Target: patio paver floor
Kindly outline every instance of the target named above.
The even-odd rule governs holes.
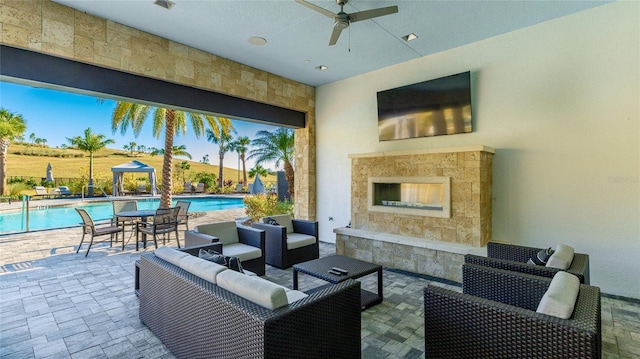
[[[123,253],[119,244],[110,248],[107,242],[96,243],[86,259],[83,252],[75,253],[80,236],[80,228],[65,229],[0,236],[0,358],[175,358],[164,346],[138,319],[138,300],[133,291],[134,263],[142,252],[135,252],[135,242],[130,242]],[[422,304],[422,288],[431,282],[426,279],[384,269],[384,302],[362,312],[362,358],[424,358],[424,324]],[[603,358],[640,358],[640,303],[602,297]],[[244,209],[214,212],[190,221],[190,227],[201,223],[244,217]],[[267,266],[266,278],[288,287],[292,287],[292,269],[282,270]],[[301,290],[324,284],[321,280],[305,275],[300,281]],[[377,281],[375,275],[362,278],[363,287],[375,290]],[[321,243],[321,256],[336,253],[334,244]],[[446,287],[459,288],[437,283]]]

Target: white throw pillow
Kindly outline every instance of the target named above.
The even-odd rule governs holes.
[[[218,274],[216,278],[218,286],[225,289],[258,305],[271,310],[287,305],[288,301],[285,289],[279,285],[268,281],[259,277],[248,276],[232,270],[227,270]]]
[[[548,289],[542,298],[536,311],[539,313],[545,314],[564,319],[569,319],[572,315],[577,297],[579,292],[580,282],[577,276],[566,272],[561,271],[556,273],[550,284]]]
[[[546,267],[555,268],[565,270],[570,267],[574,257],[574,250],[572,247],[562,244],[558,244],[555,251],[547,260]]]

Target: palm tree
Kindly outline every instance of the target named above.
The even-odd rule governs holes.
[[[26,130],[26,123],[22,116],[10,112],[4,108],[0,108],[0,195],[4,195],[6,184],[6,166],[8,147],[13,140],[23,135]]]
[[[247,183],[246,158],[246,153],[248,150],[248,146],[251,142],[249,138],[245,136],[239,136],[232,144],[232,150],[238,153],[243,167],[243,179],[245,186]]]
[[[256,158],[256,164],[260,164],[264,162],[274,161],[277,168],[282,162],[286,179],[288,183],[288,191],[291,197],[294,198],[294,170],[293,165],[295,148],[294,145],[294,130],[286,128],[279,128],[273,132],[263,130],[256,133],[256,137],[251,143],[254,148],[250,152],[249,158]]]
[[[182,182],[186,184],[186,175],[188,170],[190,170],[190,165],[187,161],[183,161],[175,166],[178,173],[177,172],[177,177],[182,177]]]
[[[209,154],[205,154],[201,160],[200,161],[200,162],[205,164],[209,164]]]
[[[173,146],[173,153],[174,157],[177,156],[187,157],[188,159],[192,159],[192,156],[186,151],[186,147],[185,145],[182,145],[178,146]],[[164,149],[160,149],[159,151],[158,149],[158,154],[164,154]]]
[[[249,171],[249,173],[248,173],[250,178],[254,178],[257,175],[264,177],[268,176],[269,173],[267,169],[266,169],[261,165],[257,164],[256,166]]]
[[[225,153],[229,151],[232,141],[232,137],[228,131],[221,131],[217,134],[209,129],[207,129],[206,133],[208,141],[218,145],[219,147],[219,169],[218,184],[219,188],[223,188],[223,164]]]
[[[94,193],[93,182],[93,153],[104,148],[109,144],[115,143],[115,141],[111,139],[106,139],[106,136],[102,134],[96,134],[91,131],[91,128],[87,128],[84,132],[84,137],[78,136],[71,138],[67,138],[70,144],[85,152],[89,152],[90,158],[89,177],[88,192],[88,196],[92,197]]]
[[[192,127],[197,138],[203,134],[206,123],[216,133],[227,132],[233,128],[230,120],[226,118],[181,111],[173,109],[168,109],[127,102],[119,101],[116,105],[112,117],[112,129],[114,133],[120,127],[121,134],[125,134],[127,129],[131,127],[136,137],[140,134],[144,122],[152,110],[153,114],[153,136],[159,138],[163,128],[165,137],[162,176],[162,189],[160,203],[160,208],[170,208],[173,188],[172,179],[173,140],[175,135],[186,134],[187,114],[191,121]]]

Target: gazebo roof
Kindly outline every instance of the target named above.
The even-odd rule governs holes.
[[[136,160],[130,162],[115,166],[111,168],[112,172],[155,172],[155,168]]]

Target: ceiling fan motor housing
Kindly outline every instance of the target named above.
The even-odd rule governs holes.
[[[335,15],[335,27],[339,28],[340,29],[345,29],[350,26],[348,13],[341,12]]]

